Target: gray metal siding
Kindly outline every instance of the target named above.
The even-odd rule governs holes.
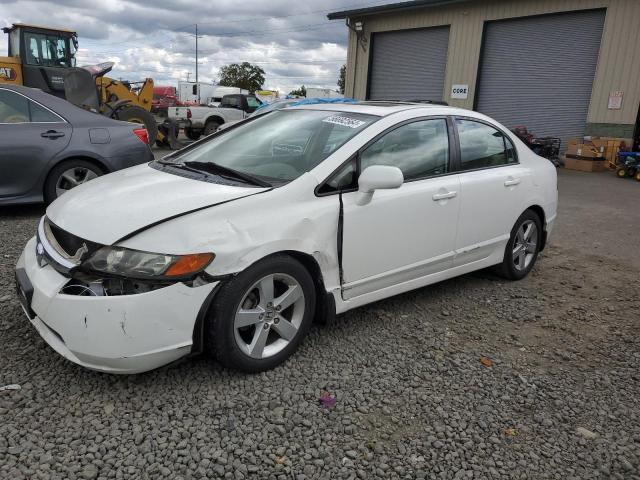
[[[526,125],[530,131],[539,136],[557,136],[563,139],[584,135],[606,12],[599,10],[566,13],[491,22],[486,23],[476,109],[496,119],[510,128],[520,125]]]
[[[370,82],[368,99],[401,99],[442,100],[443,96],[449,34],[449,26],[432,28],[402,31],[377,33],[373,35]]]

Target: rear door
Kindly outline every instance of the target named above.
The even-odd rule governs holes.
[[[501,257],[513,226],[525,207],[523,203],[527,197],[523,193],[530,183],[529,169],[518,163],[516,151],[506,134],[489,124],[476,119],[466,118],[454,118],[460,151],[460,180],[461,202],[456,241],[456,255],[454,266],[462,265],[484,259],[493,254]]]
[[[0,88],[0,197],[13,197],[27,194],[34,188],[44,173],[50,160],[68,145],[73,129],[63,118],[47,108],[14,91]]]

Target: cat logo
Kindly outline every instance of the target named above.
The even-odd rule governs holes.
[[[17,77],[17,73],[16,72],[13,68],[9,67],[0,67],[0,80],[13,81],[15,81]]]

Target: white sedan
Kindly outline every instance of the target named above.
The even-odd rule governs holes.
[[[51,204],[16,265],[16,280],[23,308],[40,335],[62,356],[87,368],[114,373],[140,373],[208,349],[223,365],[245,371],[262,371],[280,364],[297,350],[312,322],[391,296],[490,266],[510,280],[526,277],[548,240],[556,217],[557,189],[555,166],[533,153],[502,125],[479,113],[443,106],[390,102],[364,102],[357,104],[312,105],[271,112],[226,129],[158,161],[107,175],[70,191]]]

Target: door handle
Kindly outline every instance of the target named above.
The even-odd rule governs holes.
[[[509,178],[504,182],[504,186],[506,187],[519,185],[521,181],[519,178]]]
[[[52,130],[51,130],[41,133],[41,137],[46,138],[54,139],[65,136],[65,133]]]
[[[450,191],[448,192],[436,194],[433,195],[432,198],[434,201],[438,201],[453,198],[457,195],[457,191]]]

